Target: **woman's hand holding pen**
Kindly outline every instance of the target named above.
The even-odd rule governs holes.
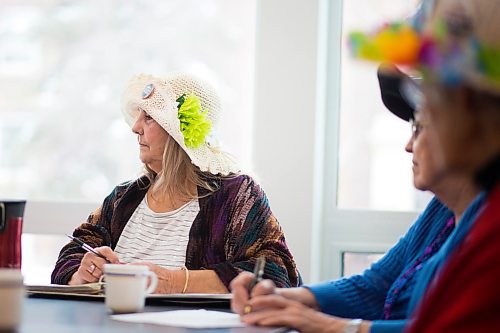
[[[72,285],[90,283],[97,282],[103,273],[104,268],[102,267],[107,263],[106,258],[110,263],[116,264],[120,262],[117,256],[111,248],[107,246],[100,247],[94,248],[94,250],[105,257],[106,259],[104,259],[91,252],[87,252],[84,256],[78,269],[73,275],[68,284]]]
[[[271,280],[263,280],[257,284],[249,291],[251,285],[255,279],[255,275],[249,272],[242,272],[231,282],[230,287],[233,295],[232,298],[231,307],[234,312],[243,315],[246,306],[247,310],[249,305],[252,306],[251,298],[255,298],[259,296],[267,295],[275,293],[277,289],[274,284]]]
[[[257,301],[263,296],[271,295],[275,295],[299,302],[307,306],[316,310],[319,310],[319,306],[313,294],[308,289],[300,287],[298,288],[277,288],[272,281],[266,279],[256,284],[249,294],[249,288],[256,275],[249,272],[242,272],[231,282],[230,286],[232,294],[231,308],[236,314],[245,315],[245,306],[248,313],[249,312],[254,312],[260,309]],[[247,305],[251,305],[250,309]]]
[[[343,333],[348,324],[349,320],[328,315],[314,309],[296,300],[288,298],[283,295],[277,294],[273,294],[256,297],[252,299],[252,312],[246,314],[241,317],[241,321],[249,325],[287,327],[303,333],[319,333],[324,332]],[[304,291],[306,289],[296,288]]]
[[[254,274],[247,272],[242,272],[231,283],[232,296],[231,306],[232,310],[240,315],[242,322],[253,325],[268,326],[284,326],[296,329],[302,332],[321,332],[326,329],[336,332],[342,332],[349,320],[335,317],[324,314],[319,311],[319,306],[313,294],[307,288],[276,288],[273,282],[269,280],[264,280],[256,284],[249,294],[249,288],[256,277]],[[364,326],[362,332],[364,332]]]

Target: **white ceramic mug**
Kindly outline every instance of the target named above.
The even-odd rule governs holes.
[[[0,273],[0,331],[4,331],[15,330],[20,325],[22,316],[22,308],[25,291],[24,293],[23,277],[21,271],[18,269],[5,269],[1,268]]]
[[[155,273],[149,270],[150,269],[146,266],[119,264],[104,264],[104,274],[99,281],[105,280],[105,290],[106,306],[112,311],[116,313],[135,312],[141,311],[144,307],[145,303],[145,296],[153,292],[156,288],[158,279]],[[148,287],[148,277],[151,279]]]

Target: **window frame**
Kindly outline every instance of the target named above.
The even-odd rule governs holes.
[[[407,230],[419,214],[414,211],[407,212],[387,211],[342,209],[337,206],[337,200],[339,165],[338,161],[340,145],[339,139],[341,107],[341,49],[345,44],[342,37],[343,11],[343,0],[331,1],[323,0],[329,3],[328,13],[327,42],[327,58],[331,60],[326,62],[325,106],[323,111],[325,119],[324,138],[324,171],[322,175],[322,183],[323,189],[318,189],[322,194],[320,245],[321,249],[321,266],[317,268],[316,273],[320,280],[335,278],[340,278],[342,273],[342,252],[387,252]]]

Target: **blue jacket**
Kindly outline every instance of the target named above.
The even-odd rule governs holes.
[[[404,329],[415,284],[419,280],[422,270],[417,271],[402,288],[393,304],[389,320],[381,320],[385,301],[387,296],[394,287],[394,283],[413,263],[434,240],[454,214],[436,198],[433,198],[424,211],[408,231],[386,255],[361,274],[349,277],[308,286],[307,287],[315,296],[323,312],[336,316],[347,318],[360,318],[373,321],[371,331],[375,333],[392,332],[400,332]],[[463,225],[470,225],[482,203],[483,196],[481,194],[468,208],[457,228],[451,232],[452,237]]]

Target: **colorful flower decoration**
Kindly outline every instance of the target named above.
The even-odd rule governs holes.
[[[360,32],[354,32],[349,35],[349,43],[353,57],[380,62],[389,62],[394,64],[412,67],[420,71],[425,79],[433,79],[447,85],[456,85],[463,82],[470,73],[478,74],[500,86],[500,49],[483,45],[473,36],[468,22],[451,22],[437,21],[432,32],[426,34],[418,33],[409,23],[401,23],[387,24],[373,34],[367,34]]]
[[[401,23],[388,24],[371,36],[360,32],[351,33],[350,38],[350,44],[353,54],[357,57],[369,60],[378,61],[382,61],[401,64],[412,64],[416,62],[418,58],[418,52],[421,46],[421,41],[416,31],[412,27],[407,24]]]
[[[187,96],[184,94],[176,100],[178,103],[178,118],[180,121],[180,129],[184,137],[184,142],[187,148],[198,148],[204,142],[206,137],[210,132],[213,123],[207,118],[208,110],[201,111],[201,105],[200,100],[196,95],[192,94]]]

